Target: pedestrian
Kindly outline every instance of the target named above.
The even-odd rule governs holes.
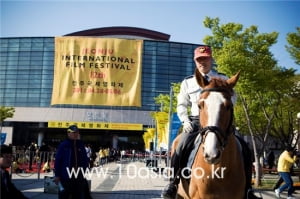
[[[101,147],[98,153],[99,157],[99,166],[103,166],[103,165],[105,161],[105,155],[103,147],[102,149]]]
[[[88,143],[86,146],[85,144],[85,149],[87,154],[88,160],[89,158],[89,168],[92,168],[93,163],[92,158],[92,150],[90,145]]]
[[[105,159],[104,157],[105,164],[107,164],[109,160],[110,149],[109,148],[105,148],[107,149],[104,149],[104,153]]]
[[[181,169],[185,167],[187,163],[189,155],[194,146],[194,140],[198,134],[199,126],[199,113],[198,102],[200,94],[203,89],[198,84],[195,75],[192,75],[187,77],[181,82],[180,91],[177,97],[177,113],[180,120],[183,126],[181,138],[176,148],[174,153],[171,158],[171,166],[173,170],[173,177],[168,185],[164,189],[162,193],[162,197],[166,199],[171,199],[175,198],[180,178]],[[195,71],[197,69],[208,82],[212,77],[216,77],[221,78],[227,80],[228,77],[212,69],[213,64],[213,60],[211,48],[208,46],[202,45],[204,46],[197,47],[194,51],[194,60],[196,67]],[[248,193],[248,199],[256,199],[257,197],[253,194],[251,186],[252,172],[252,160],[247,160],[250,158],[249,155],[244,155],[245,160],[244,161],[246,178],[246,182],[245,193]],[[231,101],[235,102],[236,95],[234,94]],[[245,143],[243,146],[248,147]],[[244,151],[250,151],[249,149]]]
[[[59,199],[91,199],[88,183],[85,177],[85,172],[87,171],[89,162],[85,148],[83,143],[80,139],[79,128],[75,125],[70,125],[67,130],[67,139],[62,142],[58,147],[55,159],[55,177],[54,182],[60,186],[58,196]]]
[[[286,199],[293,199],[295,198],[291,195],[294,191],[293,182],[290,171],[291,168],[296,161],[298,156],[294,155],[294,150],[292,147],[288,146],[281,154],[279,157],[277,168],[277,170],[281,178],[283,179],[284,183],[285,184],[281,185],[278,189],[275,189],[275,193],[277,198],[280,198],[280,193],[286,189],[288,189],[288,198]]]
[[[32,166],[33,164],[37,149],[37,146],[35,142],[33,140],[28,148],[29,150],[29,169],[30,171],[33,170]]]
[[[51,152],[49,145],[44,142],[42,142],[42,146],[39,149],[41,163],[49,163],[50,159],[50,150]]]
[[[11,167],[13,157],[12,154],[12,147],[5,145],[1,145],[0,152],[0,160],[1,180],[1,199],[29,199],[19,190],[18,190],[12,182],[8,171],[6,170]]]
[[[268,165],[269,173],[271,173],[271,171],[273,168],[275,161],[275,156],[273,151],[270,151],[270,152],[267,157],[267,161]]]

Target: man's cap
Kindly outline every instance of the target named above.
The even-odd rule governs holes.
[[[197,47],[194,51],[194,60],[195,60],[200,57],[212,57],[212,52],[210,47],[208,46],[201,46]]]
[[[72,125],[68,127],[67,131],[68,133],[73,132],[79,132],[79,130],[77,126],[78,125]]]
[[[4,144],[0,146],[0,155],[2,158],[2,154],[12,154],[12,147],[10,146],[8,146]]]

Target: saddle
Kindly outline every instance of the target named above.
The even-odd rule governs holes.
[[[191,169],[194,162],[195,157],[197,153],[202,140],[202,137],[200,133],[199,133],[194,142],[194,146],[188,158],[187,167]]]
[[[251,156],[252,158],[252,154],[250,150],[248,145],[247,144],[242,138],[237,135],[235,135],[236,140],[238,141],[241,147],[241,154],[243,157],[244,161],[244,165],[248,165],[250,160],[252,163]],[[194,142],[194,146],[190,153],[188,151],[187,154],[189,153],[188,161],[187,163],[187,167],[191,169],[195,159],[195,157],[197,153],[202,140],[201,133],[200,135],[199,133]]]

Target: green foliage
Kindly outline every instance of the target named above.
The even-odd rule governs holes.
[[[219,18],[214,19],[207,17],[204,21],[204,26],[212,30],[212,35],[204,37],[204,42],[213,48],[214,57],[218,66],[218,71],[222,72],[230,76],[241,70],[240,79],[235,89],[239,96],[244,98],[249,111],[248,113],[256,133],[260,134],[264,132],[271,116],[277,112],[283,101],[287,102],[290,98],[289,94],[293,88],[294,82],[293,78],[295,74],[295,70],[291,69],[286,69],[278,66],[276,60],[270,50],[271,46],[277,42],[278,32],[264,33],[259,33],[257,26],[251,26],[243,29],[243,25],[234,23],[220,24]],[[238,126],[247,132],[247,123],[243,107],[240,100],[239,100],[235,110],[236,122]]]
[[[240,78],[235,90],[239,97],[235,109],[235,124],[240,127],[241,131],[247,134],[253,133],[256,136],[261,136],[264,138],[267,133],[279,137],[282,141],[284,136],[289,141],[290,139],[288,135],[292,133],[290,113],[300,112],[300,108],[295,105],[300,104],[299,77],[295,79],[295,70],[286,68],[279,66],[270,49],[277,41],[278,32],[264,33],[259,33],[258,27],[253,25],[244,29],[243,24],[234,23],[220,24],[219,18],[212,18],[206,17],[203,23],[205,27],[211,29],[212,35],[204,37],[204,43],[213,47],[213,55],[217,65],[217,70],[231,76],[241,71]],[[164,112],[169,112],[170,103],[170,96],[167,94],[161,94],[155,98],[155,104],[161,104]],[[174,92],[173,103],[173,112],[175,112],[177,101],[176,97],[179,92],[180,86],[180,82],[172,84]],[[295,47],[299,50],[299,34],[291,33],[289,37]]]
[[[0,109],[0,134],[2,131],[2,124],[5,119],[13,117],[15,110],[13,107],[7,107],[1,106]]]
[[[1,106],[0,109],[0,125],[5,119],[10,118],[12,118],[14,114],[15,110],[13,107],[7,107]]]
[[[170,95],[168,94],[159,94],[158,96],[154,98],[156,104],[160,104],[162,107],[162,112],[167,112],[168,114],[170,107]],[[180,90],[180,83],[172,83],[172,89],[173,93],[172,102],[172,112],[176,112],[177,100],[177,96]]]
[[[294,59],[296,64],[300,65],[300,27],[297,27],[297,32],[293,33],[289,33],[286,38],[289,44],[290,45],[285,46],[287,50],[290,54],[293,59]]]

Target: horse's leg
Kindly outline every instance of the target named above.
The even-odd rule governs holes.
[[[176,199],[190,199],[189,194],[188,196],[189,182],[186,180],[181,178],[181,180],[178,186],[178,191],[176,197]]]
[[[179,134],[173,141],[173,142],[171,146],[171,156],[176,152],[176,148],[178,145],[181,138],[181,135],[183,134]]]

